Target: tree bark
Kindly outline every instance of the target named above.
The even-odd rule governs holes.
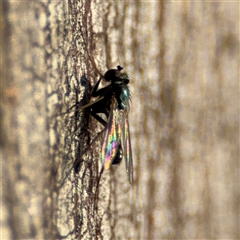
[[[2,239],[139,239],[214,238],[239,239],[239,183],[238,178],[239,156],[239,73],[238,67],[239,43],[239,2],[169,2],[159,1],[147,2],[139,1],[129,2],[69,0],[60,2],[1,2],[1,114],[0,139],[2,155]],[[134,182],[132,186],[128,183],[124,163],[104,172],[97,190],[97,185],[101,166],[100,159],[102,127],[84,111],[79,111],[80,107],[89,102],[92,86],[107,70],[121,64],[131,78],[132,101],[129,114],[134,166]]]

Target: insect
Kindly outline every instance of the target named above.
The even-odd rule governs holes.
[[[126,165],[126,169],[129,181],[132,185],[133,179],[133,169],[132,156],[130,134],[128,117],[129,105],[129,100],[131,100],[131,96],[128,84],[130,80],[128,74],[120,72],[123,68],[121,66],[117,66],[117,69],[111,69],[107,71],[104,75],[104,79],[108,82],[110,82],[110,84],[104,88],[98,89],[99,85],[101,81],[102,77],[98,80],[93,89],[91,96],[98,98],[94,101],[82,107],[82,109],[89,109],[92,116],[97,120],[105,127],[105,131],[102,146],[101,155],[102,169],[101,173],[105,169],[109,169],[111,165],[120,164],[124,155]],[[106,121],[98,115],[100,113],[105,114],[107,120]]]

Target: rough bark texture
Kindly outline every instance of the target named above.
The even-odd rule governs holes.
[[[1,2],[1,79],[0,140],[2,156],[1,186],[2,202],[2,239],[177,239],[211,238],[239,239],[239,78],[239,2],[166,2],[162,1],[142,2],[70,0],[66,1],[32,2]],[[89,103],[91,87],[107,69],[114,68],[120,64],[131,77],[132,102],[129,114],[134,162],[134,186],[128,184],[124,163],[104,173],[99,186],[99,195],[96,199],[96,187],[101,165],[99,159],[102,127],[85,112],[75,111],[77,107]],[[77,165],[78,173],[73,172],[74,161]]]

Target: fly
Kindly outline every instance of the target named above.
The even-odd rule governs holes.
[[[121,66],[117,66],[117,69],[111,69],[107,71],[104,75],[104,79],[110,83],[109,85],[103,88],[99,89],[98,88],[102,78],[98,80],[93,89],[91,96],[98,98],[94,101],[82,107],[82,109],[89,109],[92,116],[97,120],[105,127],[105,131],[102,145],[101,156],[102,168],[101,173],[105,170],[109,169],[111,165],[120,164],[124,155],[126,165],[126,169],[129,181],[132,185],[133,179],[133,169],[132,156],[130,134],[128,117],[129,105],[129,100],[131,100],[131,96],[128,84],[130,80],[128,74],[120,72],[123,68]],[[105,114],[107,120],[106,121],[98,115],[100,113]]]

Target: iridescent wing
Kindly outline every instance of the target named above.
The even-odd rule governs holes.
[[[123,112],[122,127],[122,140],[124,156],[125,159],[126,169],[129,181],[132,185],[133,179],[133,167],[132,154],[131,143],[129,126],[129,122],[127,117],[127,113],[125,112]]]
[[[109,169],[113,161],[118,153],[119,147],[121,144],[121,134],[120,113],[118,109],[115,108],[117,107],[112,107],[108,120],[107,126],[104,137],[101,154],[101,159],[103,166],[104,164],[104,169]]]
[[[130,135],[129,124],[126,111],[117,109],[114,103],[110,112],[107,127],[105,133],[102,147],[101,158],[102,163],[105,169],[109,169],[111,165],[116,158],[120,148],[123,147],[123,153],[125,160],[126,165],[126,169],[129,181],[132,185],[133,179],[133,168],[132,155]]]

